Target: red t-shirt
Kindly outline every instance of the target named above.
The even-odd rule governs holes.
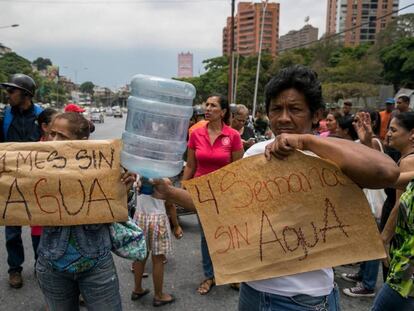
[[[190,136],[188,144],[188,148],[189,148],[195,151],[196,165],[196,171],[194,177],[196,177],[204,175],[219,169],[231,163],[232,159],[232,152],[241,151],[243,147],[239,132],[224,124],[223,125],[221,134],[218,136],[213,145],[211,145],[208,133],[207,123],[205,126],[195,129]]]

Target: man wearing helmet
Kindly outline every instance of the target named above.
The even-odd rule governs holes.
[[[4,114],[0,121],[0,138],[2,142],[32,142],[39,141],[41,134],[41,130],[38,124],[37,119],[38,115],[42,112],[42,108],[32,102],[36,89],[36,84],[32,78],[23,74],[14,74],[8,82],[0,83],[1,87],[6,90],[9,105],[5,109]],[[23,280],[21,276],[22,266],[24,259],[24,250],[21,235],[21,227],[17,226],[5,226],[6,240],[6,245],[8,256],[7,260],[9,267],[9,283],[12,288],[20,288],[23,284]],[[35,258],[39,241],[39,236],[32,236],[33,247],[35,252]]]

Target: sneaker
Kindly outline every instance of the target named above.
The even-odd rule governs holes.
[[[18,289],[22,287],[23,285],[23,280],[21,274],[21,272],[13,272],[9,273],[9,285],[13,288]]]
[[[375,290],[369,290],[364,287],[362,283],[356,283],[358,284],[354,287],[348,288],[343,289],[343,293],[348,296],[353,297],[374,297],[375,295]]]
[[[341,276],[341,278],[347,281],[352,282],[360,282],[362,281],[362,277],[359,274],[355,273],[342,273]]]

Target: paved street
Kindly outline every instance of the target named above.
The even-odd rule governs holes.
[[[184,236],[180,241],[174,240],[174,256],[169,257],[165,269],[165,291],[174,294],[177,298],[176,303],[162,308],[166,310],[223,310],[228,311],[237,309],[238,294],[228,286],[215,287],[208,296],[199,296],[195,290],[202,279],[201,255],[199,245],[199,231],[196,216],[181,216],[180,221],[184,231]],[[45,310],[42,295],[34,278],[33,269],[34,262],[29,230],[25,227],[23,236],[26,253],[23,275],[25,284],[22,289],[16,290],[9,287],[7,281],[7,269],[4,230],[0,230],[0,244],[3,250],[0,254],[0,310],[29,311]],[[124,310],[152,310],[152,296],[148,295],[139,301],[134,302],[130,301],[130,294],[133,287],[133,276],[130,270],[130,262],[117,257],[115,259],[120,281],[120,287]],[[96,124],[96,130],[92,137],[93,139],[114,138],[120,138],[125,120],[125,115],[122,120],[107,117],[104,124]],[[341,301],[342,310],[347,311],[355,310],[368,311],[374,299],[345,298],[342,294]],[[336,273],[355,271],[355,267],[341,267],[336,269]],[[144,285],[152,290],[151,275],[144,281]],[[336,278],[340,288],[350,285]],[[147,271],[152,272],[149,264]]]

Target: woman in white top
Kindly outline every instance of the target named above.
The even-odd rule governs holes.
[[[279,159],[284,159],[293,153],[295,149],[307,151],[333,162],[350,178],[363,188],[382,188],[393,184],[398,177],[399,171],[395,163],[389,158],[383,154],[365,146],[349,141],[333,138],[322,138],[311,134],[314,126],[319,120],[320,112],[324,105],[322,98],[321,86],[316,73],[304,66],[293,66],[282,70],[266,85],[266,109],[270,122],[271,129],[276,138],[271,141],[266,141],[254,145],[244,154],[247,156],[265,152],[266,157],[270,159],[272,155]],[[303,310],[339,310],[338,293],[334,287],[333,272],[331,267],[325,269],[292,275],[245,283],[241,286],[239,302],[239,310],[259,311],[276,310],[292,311]],[[164,181],[155,181],[155,196],[159,198],[166,198],[183,206],[191,208],[193,206],[190,195],[184,190],[171,187]]]

